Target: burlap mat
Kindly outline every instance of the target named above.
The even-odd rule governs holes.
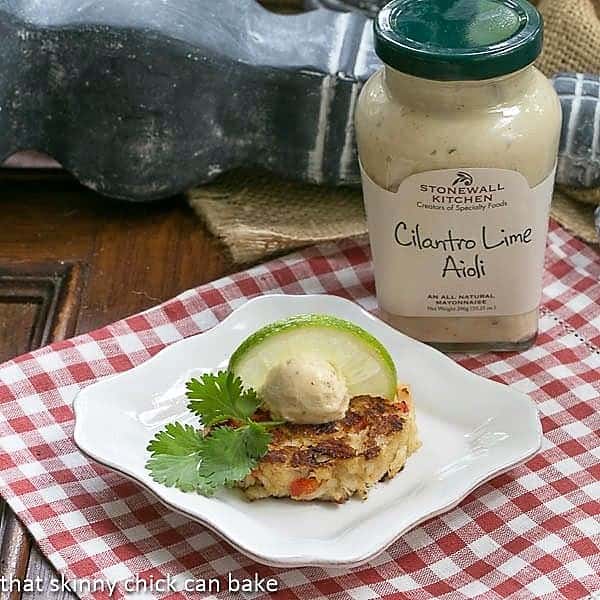
[[[538,66],[546,75],[550,76],[562,71],[600,73],[600,0],[539,0],[537,5],[544,18],[545,24],[545,37],[544,50],[538,62]]]
[[[361,193],[359,189],[341,188],[331,189],[294,183],[265,175],[252,174],[245,172],[234,172],[222,177],[213,184],[196,189],[190,195],[190,204],[205,222],[211,233],[222,240],[233,263],[240,265],[257,262],[265,257],[287,252],[310,244],[361,235],[367,232]],[[575,201],[570,198],[561,190],[556,189],[550,214],[567,229],[590,243],[598,243],[594,222],[595,204]]]
[[[240,171],[224,175],[212,184],[198,188],[190,193],[190,203],[212,233],[222,240],[235,264],[253,263],[271,255],[289,251],[312,243],[358,235],[367,232],[360,190],[344,188],[333,189],[284,181],[268,175]],[[544,16],[546,28],[545,49],[538,63],[539,68],[549,76],[561,71],[600,73],[600,0],[541,0],[534,2]],[[551,213],[553,218],[574,234],[590,243],[598,243],[598,238],[594,226],[594,207],[600,203],[600,189],[578,190],[571,188],[560,188],[555,191]]]
[[[361,191],[348,187],[329,188],[292,182],[280,179],[267,174],[235,171],[219,178],[215,183],[197,188],[189,196],[190,204],[205,222],[209,230],[223,241],[234,263],[245,264],[255,262],[267,256],[285,252],[314,243],[351,237],[367,233]]]

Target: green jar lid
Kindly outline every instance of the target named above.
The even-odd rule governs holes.
[[[383,62],[395,69],[419,77],[436,80],[482,80],[500,76],[516,71],[534,62],[541,52],[543,37],[543,20],[537,9],[525,0],[394,0],[383,7],[375,20],[375,50]]]

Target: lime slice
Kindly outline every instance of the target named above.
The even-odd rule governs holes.
[[[397,378],[395,365],[390,355],[383,345],[369,333],[355,324],[332,316],[319,314],[308,314],[295,316],[267,325],[250,336],[239,346],[230,359],[229,369],[242,379],[245,386],[260,390],[270,369],[287,360],[304,356],[318,358],[329,362],[345,380],[350,396],[367,395],[381,397],[392,400],[396,394]]]

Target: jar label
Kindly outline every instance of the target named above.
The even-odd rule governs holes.
[[[549,212],[555,172],[534,188],[530,188],[524,175],[510,170],[481,168],[463,168],[431,171],[412,175],[403,181],[397,192],[388,191],[375,184],[362,169],[363,190],[373,257],[378,300],[382,308],[392,314],[409,317],[502,316],[522,314],[536,309],[540,301]]]

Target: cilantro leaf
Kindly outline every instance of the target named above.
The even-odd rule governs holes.
[[[149,444],[147,449],[152,455],[163,454],[181,456],[199,452],[203,444],[203,434],[191,425],[183,425],[178,422],[174,422],[166,425],[164,430],[156,434]]]
[[[158,483],[171,487],[176,487],[185,492],[198,491],[209,496],[214,489],[204,485],[198,471],[200,463],[200,459],[199,455],[162,455],[152,457],[146,462],[146,467],[150,472],[153,479]]]
[[[200,476],[209,488],[230,485],[245,478],[256,465],[259,459],[266,454],[271,437],[260,425],[252,424],[241,428],[235,429],[228,427],[221,427],[213,430],[205,440],[206,442],[202,450],[202,460],[199,470]]]
[[[185,492],[195,491],[205,495],[212,495],[217,487],[232,484],[245,478],[256,465],[259,459],[266,454],[271,436],[260,424],[254,423],[235,429],[228,427],[217,427],[206,436],[191,426],[178,423],[170,423],[150,442],[148,449],[151,453],[151,458],[147,461],[146,466],[155,481],[170,487],[176,487]]]
[[[164,430],[158,433],[150,443],[148,447],[151,457],[146,464],[146,468],[150,471],[152,478],[157,482],[170,487],[176,487],[184,491],[190,491],[199,490],[203,487],[200,474],[198,470],[201,462],[201,450],[205,442],[201,433],[191,426],[178,423],[169,423]]]
[[[147,448],[151,455],[146,465],[153,479],[159,483],[186,491],[194,491],[206,495],[212,495],[218,487],[231,485],[244,479],[267,452],[271,437],[268,429],[281,424],[276,421],[254,422],[251,417],[260,405],[256,392],[251,389],[244,389],[241,380],[228,371],[222,371],[216,374],[205,374],[199,379],[192,379],[187,384],[188,409],[201,418],[208,429],[206,434],[190,425],[170,423],[152,439]],[[233,426],[223,426],[223,422],[233,420]]]
[[[269,444],[272,438],[271,434],[267,432],[262,423],[252,423],[248,426],[248,430],[245,439],[245,443],[247,451],[253,458],[260,459],[267,453]]]
[[[202,375],[200,380],[194,378],[187,382],[187,396],[190,400],[188,407],[191,411],[200,417],[205,425],[210,426],[232,419],[247,422],[261,404],[255,391],[251,389],[244,390],[241,379],[229,371],[220,371],[216,375],[209,373]]]

